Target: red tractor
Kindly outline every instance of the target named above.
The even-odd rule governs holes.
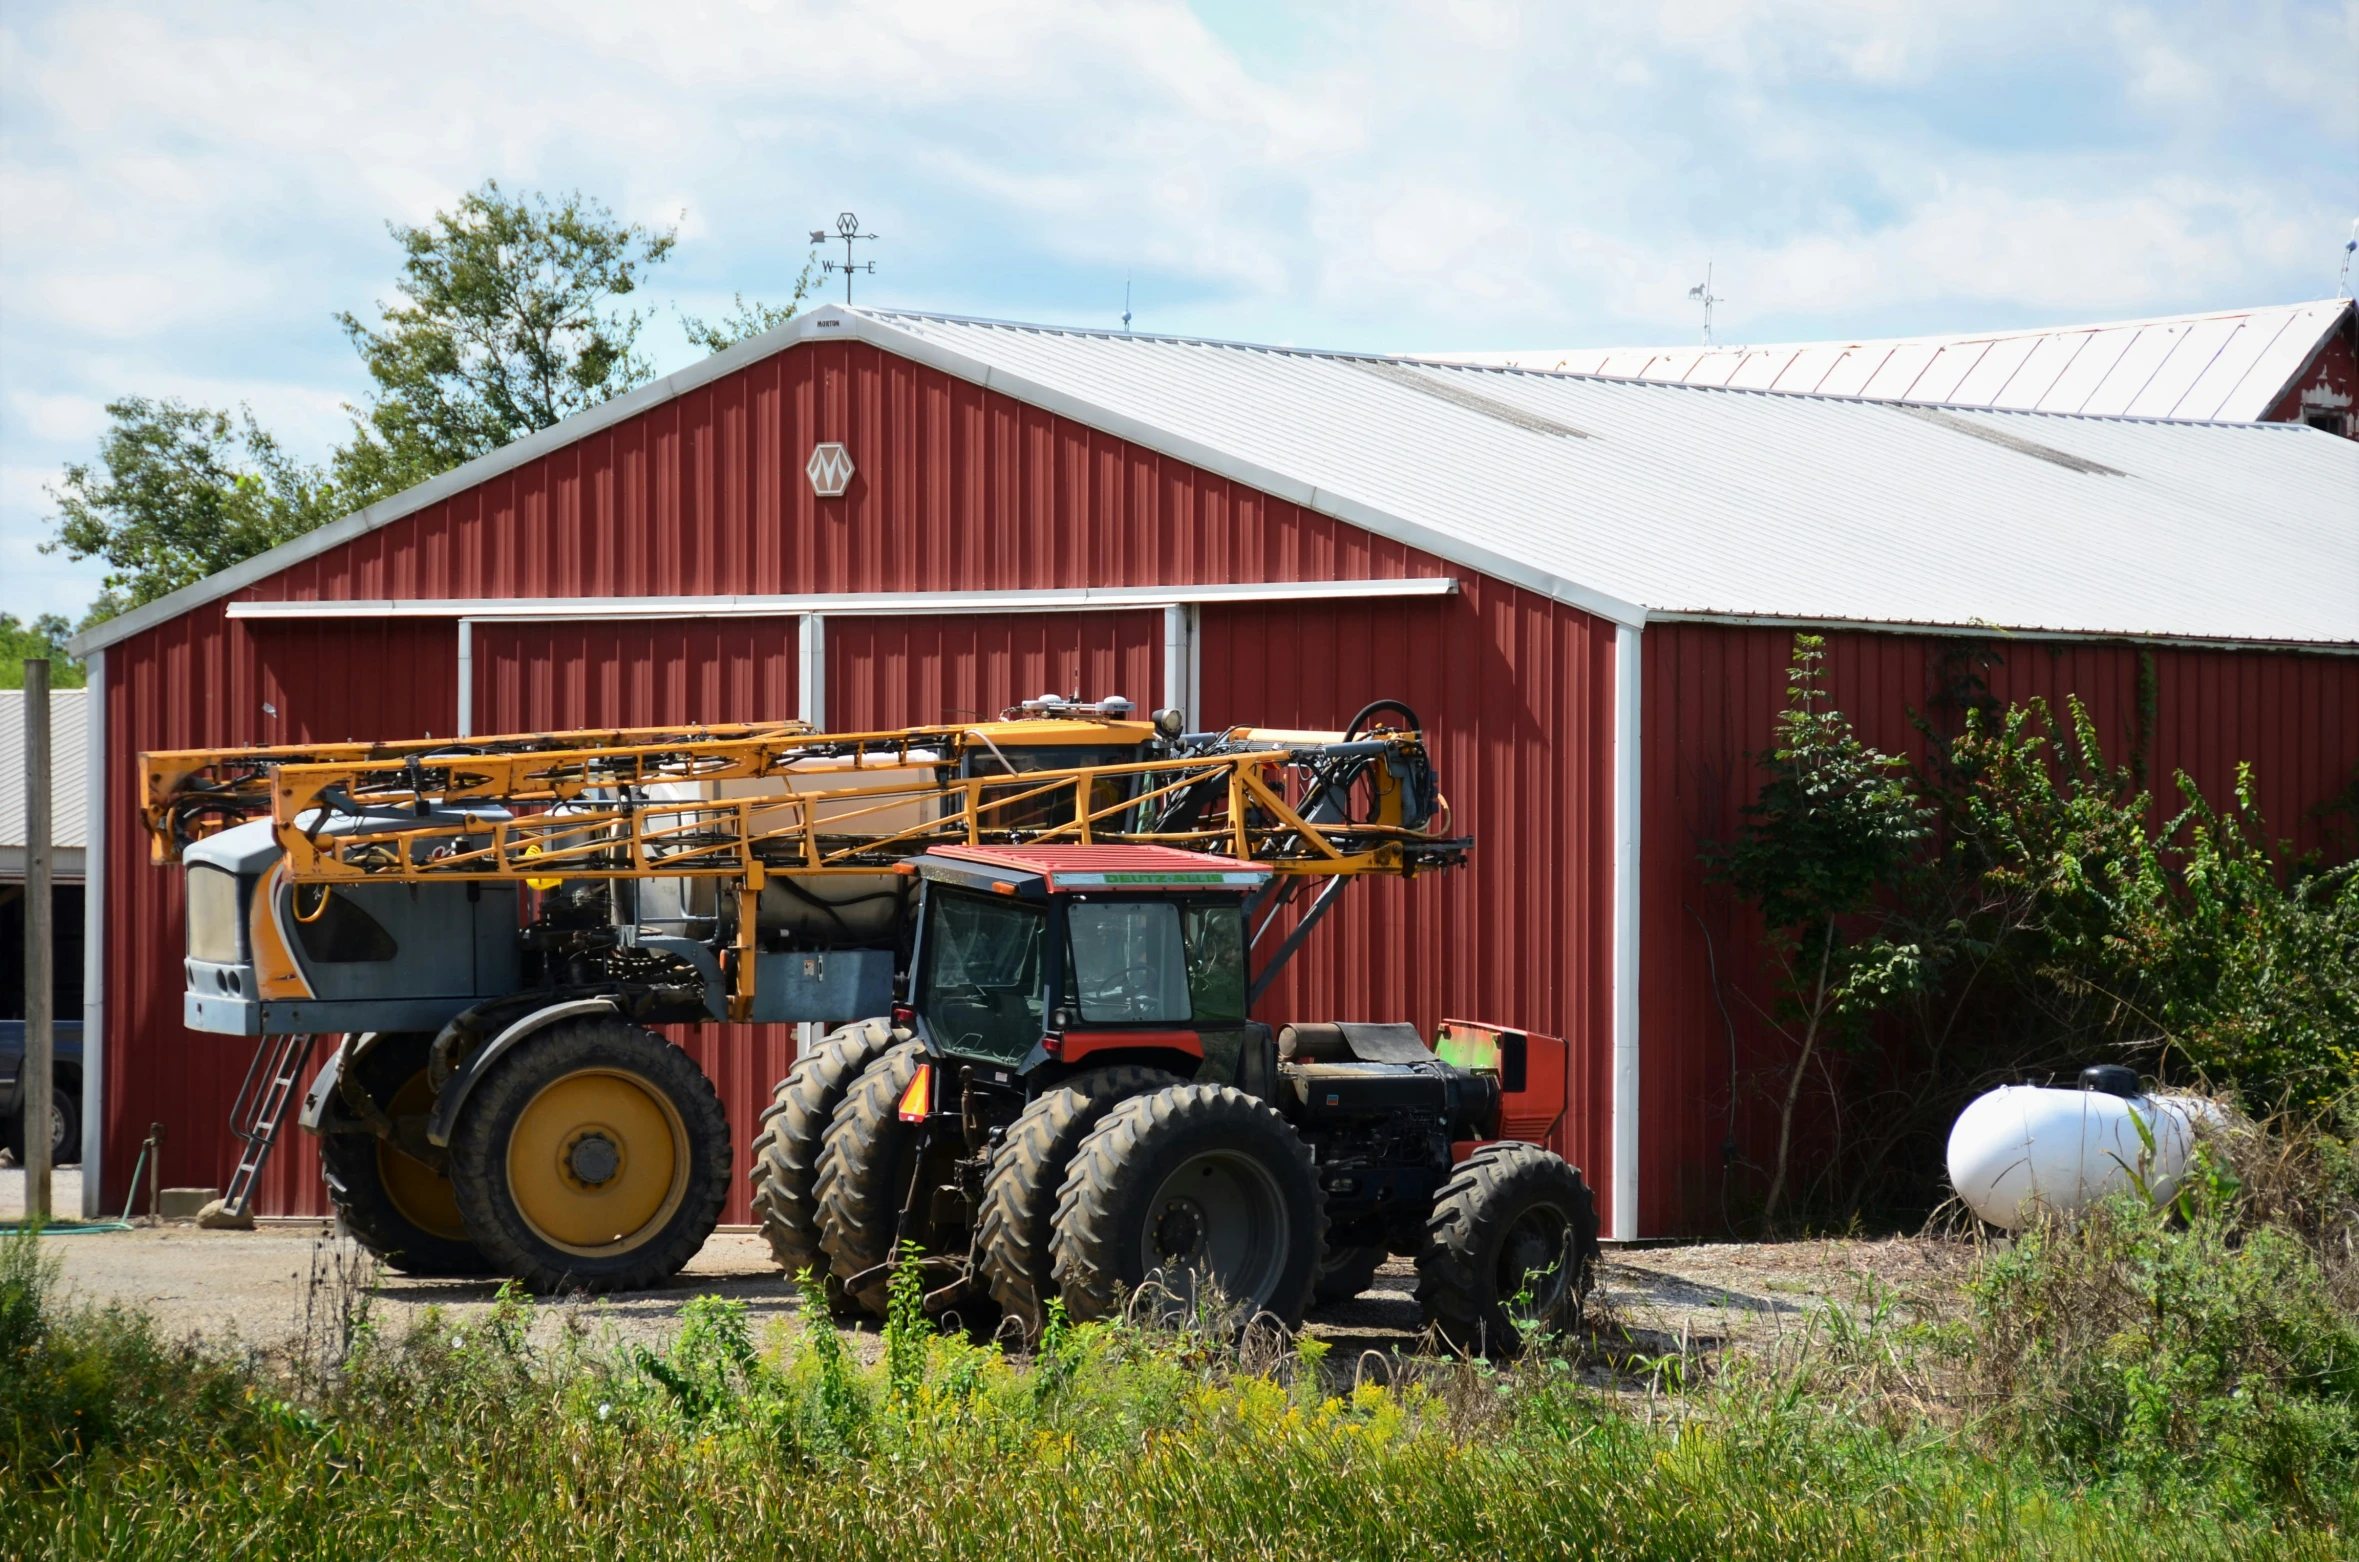
[[[1272,892],[1266,865],[1152,845],[943,847],[905,863],[922,891],[904,1001],[891,1016],[842,1028],[801,1058],[777,1089],[755,1149],[756,1204],[779,1263],[821,1277],[840,1305],[879,1313],[903,1243],[923,1251],[930,1307],[968,1315],[993,1307],[1035,1329],[1053,1297],[1078,1321],[1110,1316],[1141,1295],[1184,1308],[1208,1290],[1292,1327],[1310,1306],[1358,1295],[1389,1253],[1415,1257],[1424,1316],[1455,1346],[1501,1353],[1576,1316],[1598,1262],[1597,1213],[1581,1171],[1539,1145],[1564,1110],[1565,1043],[1494,1027],[1447,1021],[1432,1047],[1410,1025],[1338,1023],[1271,1027],[1248,1020],[1248,912]]]

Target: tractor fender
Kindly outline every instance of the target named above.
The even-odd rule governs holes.
[[[492,1063],[521,1040],[550,1025],[578,1015],[621,1012],[613,1000],[604,996],[566,1001],[536,1009],[515,1020],[488,1042],[467,1057],[438,1092],[425,1130],[429,1143],[447,1149],[459,1110],[472,1089]]]

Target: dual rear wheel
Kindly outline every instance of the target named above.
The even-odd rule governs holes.
[[[1386,1255],[1381,1247],[1327,1248],[1324,1200],[1308,1147],[1281,1114],[1231,1087],[1183,1082],[1157,1069],[1117,1066],[1076,1075],[1039,1094],[1005,1131],[993,1155],[971,1243],[977,1281],[1005,1315],[1036,1332],[1054,1299],[1077,1321],[1109,1317],[1141,1300],[1166,1313],[1190,1310],[1217,1293],[1226,1305],[1296,1326],[1312,1301],[1337,1302],[1366,1290]],[[781,1266],[822,1277],[845,1308],[883,1313],[894,1243],[918,1203],[920,1129],[895,1111],[924,1055],[922,1045],[873,1022],[837,1032],[782,1081],[756,1147],[755,1203]],[[1457,1167],[1435,1198],[1418,1264],[1417,1296],[1426,1319],[1455,1348],[1500,1356],[1575,1322],[1599,1261],[1595,1204],[1579,1170],[1536,1145],[1504,1143],[1486,1147]]]
[[[1192,1306],[1216,1290],[1231,1306],[1297,1323],[1306,1305],[1324,1230],[1323,1201],[1306,1147],[1274,1109],[1230,1087],[1188,1084],[1159,1069],[1117,1066],[1079,1074],[1041,1093],[1005,1132],[993,1156],[972,1235],[975,1279],[996,1307],[1031,1333],[1042,1327],[1050,1300],[1060,1298],[1077,1321],[1109,1316],[1141,1292],[1174,1309]],[[885,1309],[894,1243],[915,1203],[919,1131],[895,1110],[925,1052],[874,1023],[842,1030],[801,1059],[778,1088],[755,1151],[755,1199],[774,1254],[791,1275],[808,1269],[846,1307],[880,1315]]]

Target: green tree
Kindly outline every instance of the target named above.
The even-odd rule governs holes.
[[[77,559],[102,558],[111,568],[87,621],[94,622],[160,597],[314,528],[343,512],[336,489],[319,470],[291,458],[244,408],[238,416],[173,400],[131,397],[106,406],[110,422],[95,463],[68,465],[62,486],[46,490],[58,507],[55,536],[41,548]]]
[[[798,312],[814,284],[815,258],[809,259],[794,282],[791,296],[783,306],[773,306],[745,300],[741,293],[733,294],[733,311],[727,316],[713,322],[681,314],[681,325],[690,344],[702,347],[709,353],[716,353],[789,322]]]
[[[673,250],[677,232],[617,221],[605,206],[576,192],[553,204],[543,195],[511,198],[489,179],[425,225],[388,225],[403,253],[398,302],[382,306],[375,326],[346,313],[338,318],[376,386],[366,408],[355,408],[355,439],[334,454],[334,471],[356,507],[390,495],[647,382],[654,370],[635,345],[648,316],[620,305]]]
[[[1816,636],[1795,636],[1787,705],[1778,718],[1776,748],[1760,758],[1765,781],[1736,840],[1710,853],[1714,875],[1754,905],[1762,915],[1778,993],[1774,1021],[1796,1048],[1780,1105],[1778,1146],[1761,1218],[1773,1221],[1789,1180],[1793,1120],[1806,1072],[1823,1047],[1856,1042],[1877,1010],[1926,986],[1940,957],[1920,942],[1895,940],[1889,907],[1928,839],[1930,814],[1910,781],[1906,761],[1864,745],[1824,688],[1824,641]]]
[[[68,621],[60,615],[46,614],[35,617],[30,624],[20,622],[15,616],[0,611],[0,689],[21,689],[24,685],[24,661],[46,657],[51,661],[51,683],[53,688],[80,688],[86,683],[86,671],[81,663],[65,655],[61,644],[72,631]]]

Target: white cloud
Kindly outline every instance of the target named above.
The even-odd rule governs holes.
[[[863,300],[1112,324],[1130,271],[1144,328],[1350,345],[1415,347],[1663,340],[1693,331],[1685,289],[1713,259],[1731,332],[1757,338],[2010,324],[2284,299],[2326,291],[2359,185],[2344,153],[2359,137],[2359,5],[2063,8],[2023,0],[1969,7],[1862,0],[1679,0],[1612,8],[1495,0],[1225,9],[1210,26],[1177,0],[888,0],[884,3],[668,4],[152,7],[101,3],[10,8],[0,57],[0,464],[41,473],[91,450],[90,408],[129,392],[244,401],[313,456],[337,439],[361,378],[330,317],[392,293],[386,220],[421,221],[487,175],[514,189],[584,189],[651,226],[682,221],[682,247],[648,302],[715,313],[733,291],[774,297],[803,261],[806,231],[850,207],[884,237]],[[45,512],[14,479],[0,486],[0,528],[13,568]],[[90,578],[35,561],[16,578],[84,592]],[[672,364],[686,356],[667,307],[647,338]]]

